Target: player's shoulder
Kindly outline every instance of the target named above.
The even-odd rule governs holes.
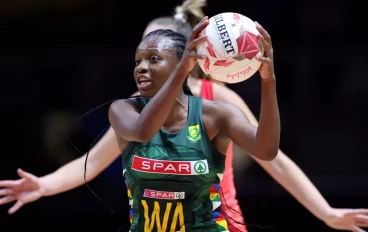
[[[139,97],[132,97],[134,98],[121,99],[115,100],[110,106],[109,111],[112,112],[120,111],[121,110],[128,107],[131,108],[131,107],[136,108],[140,108],[139,99]]]

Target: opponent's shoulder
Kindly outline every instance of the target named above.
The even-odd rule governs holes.
[[[236,103],[239,101],[243,102],[244,105],[244,101],[243,100],[236,92],[229,88],[224,85],[214,82],[213,85],[213,89],[214,99],[217,100],[226,102],[231,103],[237,105]]]
[[[236,106],[227,102],[218,100],[212,101],[204,99],[202,100],[203,110],[202,108],[203,115],[204,117],[208,116],[217,120],[221,120],[223,118],[228,116],[229,114],[229,112],[236,111],[234,112],[240,111],[239,107]]]
[[[207,111],[219,111],[224,109],[233,108],[233,107],[238,108],[238,107],[231,103],[223,100],[211,100],[203,99],[202,101],[203,109]]]

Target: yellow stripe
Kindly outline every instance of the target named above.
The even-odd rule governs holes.
[[[219,196],[219,193],[210,193],[210,197],[211,201],[215,199],[215,198]]]
[[[220,220],[218,221],[215,222],[224,228],[227,229],[228,229],[227,225],[226,220]]]

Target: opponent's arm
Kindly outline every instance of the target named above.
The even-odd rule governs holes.
[[[84,183],[84,169],[86,154],[77,159],[63,166],[54,172],[50,174],[40,177],[40,182],[43,189],[43,196],[49,196],[64,192],[80,186]],[[86,180],[89,181],[93,179],[109,166],[120,154],[120,150],[115,137],[115,134],[111,127],[110,127],[103,137],[99,141],[90,151],[88,156],[88,160],[86,170]]]
[[[331,208],[327,202],[318,190],[298,166],[279,149],[275,159],[271,161],[264,161],[252,156],[251,157],[258,163],[279,183],[306,208],[319,219],[324,220],[328,217]],[[242,110],[247,116],[251,124],[258,126],[258,121],[241,97],[233,91],[225,87],[214,84],[215,99],[234,104]]]
[[[15,180],[4,180],[0,181],[0,205],[6,204],[16,200],[16,202],[9,210],[10,215],[15,212],[25,204],[38,200],[40,197],[53,195],[67,191],[77,187],[84,183],[84,167],[86,155],[85,155],[65,165],[54,172],[42,177],[37,177],[20,169],[17,171],[21,179]],[[114,131],[110,128],[98,143],[93,147],[89,153],[89,158],[87,164],[86,180],[89,181],[96,177],[100,173],[119,156],[120,152],[116,139]],[[124,150],[128,143],[124,144],[120,144],[120,148]]]
[[[306,208],[319,219],[324,220],[329,214],[331,208],[330,206],[321,194],[308,178],[298,166],[288,157],[280,150],[277,156],[272,162],[265,162],[256,158],[255,159],[265,170]]]

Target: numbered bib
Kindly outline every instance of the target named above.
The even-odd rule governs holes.
[[[184,183],[164,181],[141,181],[139,185],[141,190],[140,195],[138,199],[139,203],[139,222],[138,231],[151,232],[192,232],[191,228],[193,223],[193,204],[195,192],[195,185],[190,183]]]

